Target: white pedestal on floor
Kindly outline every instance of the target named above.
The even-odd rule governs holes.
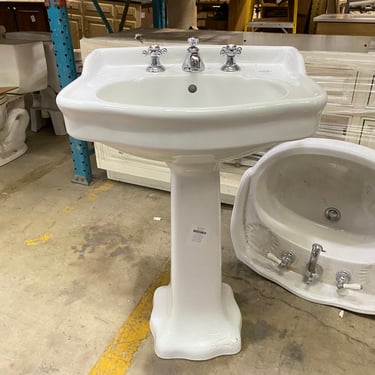
[[[214,162],[209,164],[171,165],[171,202],[172,212],[171,245],[171,280],[170,285],[158,288],[154,297],[154,306],[151,317],[151,329],[154,336],[156,354],[162,358],[182,358],[196,360],[204,360],[221,355],[234,354],[241,350],[241,315],[230,286],[221,282],[221,230],[220,197],[219,164]]]

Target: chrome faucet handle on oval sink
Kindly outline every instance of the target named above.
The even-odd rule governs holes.
[[[229,44],[225,46],[220,50],[220,55],[226,55],[227,59],[225,63],[221,68],[221,70],[229,72],[234,72],[240,70],[240,69],[239,65],[235,62],[235,56],[241,54],[242,52],[242,47],[238,47],[238,46],[233,44]]]
[[[153,73],[166,71],[163,65],[161,65],[160,60],[160,56],[167,53],[167,49],[166,48],[162,48],[158,45],[152,45],[147,49],[143,50],[142,53],[147,56],[151,56],[151,62],[149,66],[146,69],[147,72],[151,72]]]

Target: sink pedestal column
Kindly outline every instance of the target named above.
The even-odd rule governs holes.
[[[155,342],[155,353],[162,358],[182,358],[194,360],[204,360],[218,356],[238,353],[241,347],[241,315],[230,286],[221,282],[221,226],[219,165],[215,162],[204,164],[170,164],[172,174],[171,181],[171,207],[172,211],[171,244],[171,283],[156,290],[150,323]]]

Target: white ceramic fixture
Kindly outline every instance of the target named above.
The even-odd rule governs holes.
[[[29,121],[29,115],[24,106],[22,94],[41,90],[47,88],[47,66],[42,42],[35,42],[15,40],[9,40],[1,39],[0,42],[0,166],[6,164],[22,155],[27,151],[26,138],[26,131]]]
[[[8,109],[9,101],[6,93],[8,89],[0,89],[0,167],[14,160],[24,154],[27,150],[27,146],[25,142],[26,138],[26,131],[29,121],[29,116],[27,111],[23,107],[23,98],[17,98],[9,104],[15,107],[9,110]],[[8,91],[12,91],[10,87]]]
[[[201,72],[184,72],[182,68],[188,46],[171,46],[160,60],[166,71],[157,73],[146,72],[150,56],[143,56],[143,48],[99,49],[91,53],[85,61],[82,76],[60,92],[56,101],[64,115],[68,134],[79,139],[101,142],[111,147],[140,156],[167,162],[171,169],[172,228],[171,273],[170,285],[159,288],[155,294],[150,325],[155,341],[155,351],[161,358],[182,358],[200,360],[238,352],[241,346],[241,316],[230,286],[221,282],[221,241],[219,179],[219,161],[240,156],[272,143],[309,136],[316,130],[321,112],[326,102],[326,94],[305,74],[303,58],[293,47],[243,47],[242,54],[236,58],[240,69],[237,73],[220,71],[225,59],[220,55],[220,46],[200,46],[200,55],[206,69]]]
[[[233,243],[238,258],[257,272],[277,283],[299,296],[314,302],[332,305],[362,313],[375,314],[375,150],[347,142],[324,139],[306,139],[299,141],[288,142],[277,146],[263,156],[254,168],[250,169],[243,175],[234,206],[231,229]],[[310,283],[306,282],[306,275],[314,243],[323,247],[317,259],[316,273]],[[292,264],[279,264],[288,253],[295,255]]]
[[[56,96],[60,89],[60,85],[55,54],[52,39],[51,32],[37,32],[29,31],[27,32],[6,32],[5,37],[8,43],[20,43],[41,42],[43,46],[47,71],[47,83],[44,89],[35,90],[32,94],[32,103],[29,109],[30,115],[30,131],[37,132],[45,125],[47,117],[51,119],[53,128],[56,135],[66,135],[66,131],[62,113],[58,109],[56,103]],[[43,60],[31,65],[34,69],[38,68],[41,73],[43,70]],[[77,56],[79,61],[80,56]],[[24,59],[25,63],[28,60]]]
[[[23,94],[41,90],[46,88],[48,83],[47,76],[47,66],[43,44],[42,42],[18,40],[12,40],[2,39],[0,42],[0,87],[17,87],[11,93]]]

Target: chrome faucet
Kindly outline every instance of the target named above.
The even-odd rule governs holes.
[[[283,270],[287,268],[295,262],[296,258],[295,254],[291,251],[282,251],[280,259],[271,252],[267,253],[266,257],[271,260],[276,264],[277,264],[280,270]]]
[[[162,48],[161,49],[159,45],[150,45],[148,49],[144,50],[143,51],[142,53],[147,56],[151,56],[151,63],[146,69],[147,72],[158,73],[156,72],[161,72],[165,71],[165,69],[163,65],[161,65],[160,60],[160,56],[163,54],[167,53],[167,49],[166,48]]]
[[[184,61],[182,67],[183,70],[187,72],[200,72],[204,70],[205,68],[204,62],[202,60],[199,53],[199,49],[197,46],[199,39],[193,37],[189,37],[188,40],[187,40],[190,46],[187,50],[187,53]]]
[[[339,291],[343,289],[361,290],[363,288],[362,284],[354,283],[350,283],[351,279],[351,275],[349,271],[343,270],[336,273],[336,280],[337,290]]]
[[[220,52],[220,55],[225,55],[227,56],[225,64],[221,67],[221,70],[228,72],[234,72],[240,70],[240,69],[239,65],[235,62],[235,56],[241,54],[242,50],[242,48],[232,44],[229,44],[222,48]]]
[[[323,269],[317,262],[318,262],[319,255],[323,252],[324,252],[323,248],[320,244],[314,243],[312,246],[312,248],[309,261],[306,266],[304,281],[306,284],[310,284],[321,276]]]

